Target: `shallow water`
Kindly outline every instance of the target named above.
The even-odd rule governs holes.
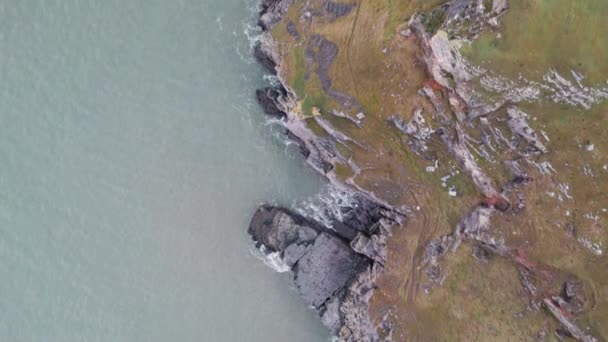
[[[268,124],[252,98],[253,90],[262,83],[262,70],[251,60],[248,24],[253,23],[256,0],[102,1],[53,0],[28,2],[15,0],[0,2],[0,65],[3,81],[0,87],[0,312],[0,341],[323,341],[329,338],[313,312],[303,305],[290,285],[290,276],[274,272],[255,257],[245,228],[256,205],[269,198],[288,205],[306,200],[324,186],[315,174],[304,166],[296,151],[284,145],[277,128]]]

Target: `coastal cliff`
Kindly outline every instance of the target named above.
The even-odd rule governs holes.
[[[608,31],[599,21],[608,8],[593,0],[588,6],[523,2],[510,3],[506,0],[403,1],[263,0],[258,24],[263,32],[253,52],[258,61],[279,80],[278,85],[256,91],[256,98],[266,113],[282,121],[289,139],[298,144],[305,160],[337,188],[353,193],[356,200],[326,225],[285,208],[262,206],[254,215],[248,232],[266,253],[277,253],[294,275],[294,282],[306,304],[318,310],[324,324],[342,341],[566,339],[604,341],[608,308],[606,301],[608,270],[603,249],[608,240],[605,228],[608,223],[608,160],[604,151],[608,144],[600,128],[608,121],[606,100],[608,71],[602,52],[583,43],[594,29]],[[561,21],[566,28],[576,24],[582,36],[565,35],[561,42],[568,50],[562,59],[555,57],[553,37],[540,36],[536,42],[517,29],[542,31],[534,16],[547,13],[558,18],[566,13],[588,17],[588,23]],[[598,56],[582,55],[587,49]]]
[[[372,323],[369,316],[369,300],[374,291],[376,274],[380,272],[386,259],[385,246],[389,225],[384,217],[384,209],[360,197],[357,205],[344,211],[344,220],[336,222],[331,229],[319,223],[284,208],[263,206],[256,211],[249,228],[249,233],[256,242],[257,247],[261,247],[267,253],[278,253],[284,263],[293,272],[295,286],[307,305],[317,310],[324,325],[330,329],[331,333],[345,340],[379,340],[391,332],[388,320],[382,321],[379,326]]]

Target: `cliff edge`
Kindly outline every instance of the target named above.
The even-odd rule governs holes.
[[[278,77],[279,85],[256,91],[256,98],[265,112],[281,121],[289,138],[298,144],[305,160],[336,187],[354,193],[357,200],[327,225],[284,208],[262,206],[255,214],[248,232],[266,253],[277,253],[293,272],[295,285],[306,303],[318,310],[324,324],[342,341],[468,340],[559,340],[602,341],[608,336],[608,267],[603,247],[608,243],[608,154],[608,141],[602,131],[608,122],[608,43],[594,39],[608,30],[603,17],[608,10],[601,0],[575,4],[568,1],[540,2],[496,0],[404,1],[263,0],[258,25],[264,30],[253,54],[268,71]]]

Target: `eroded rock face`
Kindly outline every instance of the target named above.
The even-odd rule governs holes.
[[[371,262],[365,256],[358,254],[346,243],[340,239],[325,233],[321,233],[314,241],[314,243],[304,255],[298,260],[293,269],[295,284],[300,294],[307,304],[319,308],[336,293],[351,283],[353,277],[361,271],[361,268],[366,266]]]
[[[256,242],[257,247],[264,246],[270,252],[283,252],[290,246],[294,244],[299,245],[311,244],[320,232],[321,228],[302,217],[285,209],[274,207],[263,207],[258,209],[252,219],[249,229],[249,233]]]
[[[536,150],[541,153],[547,153],[548,149],[540,140],[536,132],[529,126],[527,118],[528,118],[528,115],[514,106],[512,106],[507,109],[507,112],[509,117],[507,122],[509,127],[513,133],[519,136],[523,139]]]
[[[346,239],[326,228],[286,209],[275,207],[261,207],[256,211],[248,231],[255,241],[258,247],[264,246],[267,252],[280,252],[284,262],[292,268],[296,287],[307,305],[320,309],[340,291],[346,288],[355,276],[370,263],[369,259],[353,250]]]
[[[260,18],[258,22],[259,26],[264,30],[268,30],[277,23],[288,9],[293,0],[262,0],[260,15]]]
[[[254,52],[254,56],[257,60],[266,70],[272,74],[276,74],[276,67],[277,65],[274,58],[270,55],[261,42],[255,45]]]
[[[285,117],[285,113],[277,106],[277,100],[280,96],[284,96],[284,93],[282,93],[282,89],[272,88],[265,88],[256,90],[256,98],[258,103],[265,113],[276,118],[281,119]]]
[[[258,247],[268,253],[278,253],[285,264],[289,266],[293,272],[295,286],[306,304],[318,310],[323,324],[327,326],[333,334],[340,335],[343,341],[380,341],[375,328],[369,318],[368,309],[370,296],[373,292],[375,275],[386,257],[385,242],[386,229],[372,229],[383,235],[366,235],[373,230],[365,227],[382,224],[381,207],[362,199],[355,207],[346,207],[341,221],[334,219],[341,224],[339,231],[331,229],[284,208],[268,206],[259,207],[252,219],[248,231]]]

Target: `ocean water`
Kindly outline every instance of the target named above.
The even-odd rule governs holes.
[[[0,274],[0,341],[328,341],[328,335],[312,311],[304,306],[292,288],[289,274],[275,272],[256,257],[245,228],[256,206],[269,198],[286,205],[305,202],[324,187],[316,174],[306,167],[293,147],[286,146],[276,125],[269,124],[253,100],[253,90],[264,83],[262,69],[249,57],[257,0],[102,0],[4,0],[0,2]]]

